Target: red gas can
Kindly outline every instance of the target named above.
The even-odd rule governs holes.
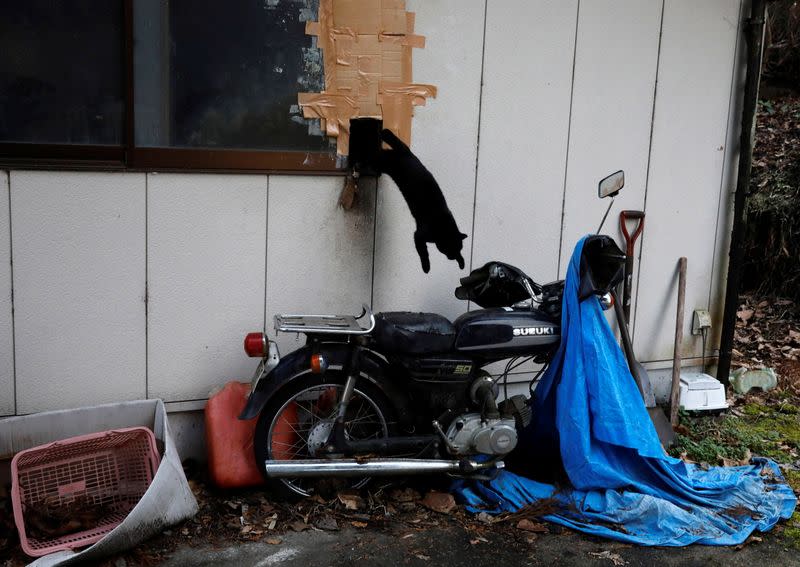
[[[209,472],[212,481],[221,488],[234,488],[258,485],[265,482],[255,462],[253,443],[256,418],[245,421],[237,419],[245,405],[250,391],[250,384],[233,381],[226,384],[222,390],[210,397],[205,408],[205,422]]]

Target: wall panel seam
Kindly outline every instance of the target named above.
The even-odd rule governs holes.
[[[266,175],[265,208],[265,233],[264,272],[264,279],[263,310],[262,329],[265,334],[267,330],[266,324],[268,317],[266,310],[267,306],[268,280],[268,259],[269,237],[269,207],[270,189],[271,175]]]
[[[14,284],[13,241],[12,219],[11,198],[11,179],[10,170],[6,170],[8,208],[9,220],[9,248],[10,276],[11,326],[12,352],[11,351],[12,363],[12,382],[13,404],[13,415],[16,415],[18,410],[17,391],[16,347],[15,309]]]
[[[150,363],[149,354],[149,305],[150,301],[149,288],[149,180],[150,174],[146,172],[144,176],[145,180],[145,288],[144,292],[145,330],[145,399],[149,399],[149,367]]]

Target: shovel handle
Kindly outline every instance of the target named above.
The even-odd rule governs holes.
[[[624,210],[620,212],[620,228],[626,243],[626,255],[631,256],[634,251],[634,246],[636,241],[643,231],[645,220],[645,211],[629,210]],[[634,234],[630,234],[627,228],[627,220],[639,220],[633,233]]]
[[[619,216],[620,228],[625,240],[626,246],[626,257],[624,274],[623,293],[623,310],[626,323],[630,322],[632,283],[635,243],[643,231],[645,219],[645,214],[643,211],[631,210],[622,210]],[[638,222],[632,234],[629,233],[627,226],[628,219],[637,220]]]

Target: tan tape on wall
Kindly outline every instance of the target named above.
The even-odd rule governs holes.
[[[325,78],[325,90],[321,93],[298,93],[298,101],[306,118],[319,118],[326,135],[337,138],[337,154],[347,155],[349,146],[349,119],[356,117],[375,117],[383,119],[384,127],[391,129],[408,145],[411,141],[411,121],[414,106],[424,105],[427,97],[436,97],[436,86],[412,83],[412,48],[424,48],[425,37],[414,34],[415,14],[405,11],[405,0],[320,0],[319,22],[306,22],[306,34],[318,36],[318,46],[322,49]]]

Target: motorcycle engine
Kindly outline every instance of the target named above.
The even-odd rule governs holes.
[[[447,431],[446,436],[450,443],[450,451],[457,455],[472,455],[477,453],[491,455],[505,455],[515,448],[517,441],[516,423],[514,418],[483,419],[480,413],[462,414],[453,421]]]

